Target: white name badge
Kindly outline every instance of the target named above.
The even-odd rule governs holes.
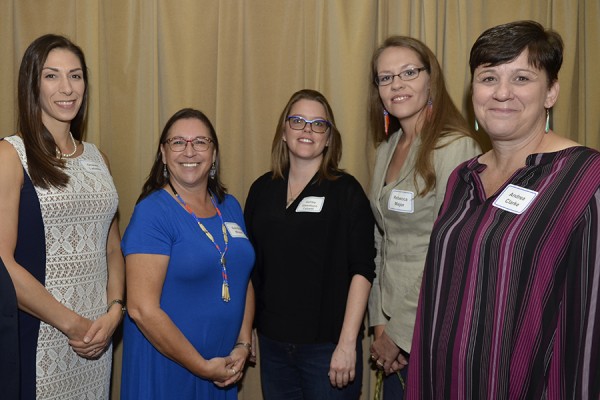
[[[302,199],[302,200],[297,207],[295,211],[298,212],[304,212],[317,213],[321,212],[324,202],[325,197],[319,197],[309,196],[311,197],[306,197]]]
[[[414,192],[395,189],[391,193],[388,202],[388,210],[403,213],[414,213]]]
[[[241,227],[236,223],[234,222],[225,222],[225,227],[226,225],[227,230],[232,238],[247,238]]]
[[[538,192],[525,188],[511,184],[509,184],[496,199],[492,204],[496,207],[515,214],[523,214],[530,205],[538,194]]]
[[[105,166],[89,160],[80,160],[80,164],[86,171],[90,172],[95,173],[95,172],[108,173],[108,172]]]

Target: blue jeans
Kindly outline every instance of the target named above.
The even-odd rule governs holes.
[[[331,385],[328,375],[332,355],[336,345],[332,343],[318,344],[294,344],[275,341],[259,334],[260,361],[261,381],[264,399],[269,400],[357,400],[360,396],[362,380],[362,345],[360,337],[357,341],[357,360],[355,380],[343,389],[339,389]]]

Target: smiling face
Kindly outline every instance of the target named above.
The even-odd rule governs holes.
[[[430,77],[428,71],[421,71],[416,79],[405,81],[401,80],[400,77],[394,77],[391,84],[384,86],[379,86],[379,95],[384,107],[389,113],[397,118],[404,129],[411,126],[415,126],[421,113],[425,109],[429,96],[429,87]],[[405,47],[391,46],[382,51],[377,61],[377,75],[397,75],[406,70],[420,68],[424,66],[417,53],[412,49]]]
[[[475,69],[473,77],[473,90],[472,97],[475,115],[479,123],[486,131],[492,140],[506,140],[527,137],[533,134],[544,134],[546,110],[554,105],[559,91],[558,82],[554,82],[549,88],[547,73],[530,65],[528,61],[528,53],[526,49],[514,60],[510,62],[491,67],[480,65]]]
[[[61,128],[68,127],[77,114],[82,103],[85,92],[85,83],[83,77],[83,72],[80,60],[74,53],[68,50],[60,48],[56,48],[49,52],[41,72],[40,81],[40,103],[42,114],[42,122],[51,132]]]
[[[206,151],[197,151],[193,149],[192,143],[186,143],[185,149],[180,152],[176,152],[170,149],[166,142],[161,145],[162,162],[167,165],[170,176],[171,183],[177,188],[193,191],[204,185],[206,188],[209,171],[213,162],[216,158],[216,151],[212,142]],[[186,118],[175,121],[169,130],[166,140],[177,137],[189,140],[199,137],[206,137],[214,140],[209,129],[203,122],[196,118]]]
[[[330,128],[324,133],[317,133],[313,132],[308,122],[302,130],[291,129],[289,122],[286,122],[283,134],[283,139],[286,143],[289,151],[290,162],[292,159],[301,160],[310,160],[320,163],[323,157],[323,152],[329,141],[330,133]],[[299,116],[306,120],[327,120],[327,114],[323,105],[317,101],[305,99],[301,99],[295,103],[291,108],[288,116]]]

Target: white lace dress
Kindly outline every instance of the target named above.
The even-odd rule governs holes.
[[[101,154],[93,144],[84,143],[83,153],[78,157],[66,160],[66,172],[70,178],[69,183],[65,188],[35,189],[40,205],[46,245],[45,287],[60,302],[84,317],[94,320],[106,312],[107,300],[106,296],[107,272],[106,246],[109,227],[117,209],[118,196],[111,176]],[[108,399],[112,359],[112,346],[97,360],[87,360],[76,355],[69,345],[67,337],[57,329],[41,321],[39,329],[36,352],[36,399]],[[28,171],[24,146],[21,138],[14,136],[5,139],[15,147],[26,171]]]

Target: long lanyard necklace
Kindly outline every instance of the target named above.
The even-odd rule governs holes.
[[[221,225],[225,247],[223,252],[212,236],[212,235],[201,222],[200,220],[177,192],[169,180],[168,182],[169,186],[178,200],[188,212],[192,215],[203,232],[214,245],[220,256],[220,261],[223,281],[222,286],[222,300],[226,302],[230,302],[230,297],[227,272],[226,267],[226,261],[225,256],[228,249],[228,237],[226,227],[221,213],[211,193],[210,196],[211,201],[221,221]]]

